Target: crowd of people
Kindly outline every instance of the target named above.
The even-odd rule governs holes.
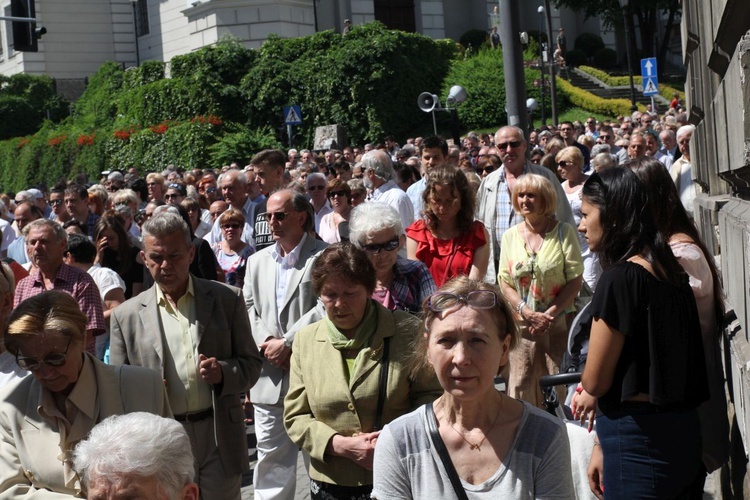
[[[691,219],[696,189],[691,176],[690,138],[695,128],[673,109],[663,117],[649,111],[609,121],[564,122],[527,132],[507,125],[492,135],[469,132],[459,145],[433,135],[326,151],[264,149],[242,166],[185,170],[171,165],[160,172],[108,171],[93,185],[83,177],[0,196],[2,352],[0,362],[0,497],[21,498],[46,494],[94,498],[130,491],[145,498],[239,499],[242,474],[249,470],[244,426],[254,424],[258,451],[252,479],[256,499],[293,499],[296,469],[301,450],[310,478],[311,498],[573,498],[588,489],[598,498],[686,498],[701,493],[706,475],[728,460],[728,429],[717,329],[723,314],[721,287],[715,265]],[[563,422],[542,410],[540,378],[561,371],[572,320],[589,301],[587,363],[571,403],[573,416],[590,429],[588,485],[576,479],[574,447]],[[495,389],[499,375],[505,380],[505,392]]]

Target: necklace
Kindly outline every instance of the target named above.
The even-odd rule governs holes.
[[[485,433],[481,441],[477,443],[473,443],[466,438],[463,433],[454,427],[447,415],[447,410],[445,416],[446,420],[451,428],[469,445],[471,450],[476,450],[481,452],[481,447],[486,440],[488,435],[494,427],[499,417],[500,413],[500,407],[502,404],[502,400],[501,398],[500,405],[498,408],[494,419],[491,425]],[[444,404],[442,408],[445,408]]]
[[[547,230],[549,224],[549,220],[546,221],[543,229],[541,233],[539,233],[542,239],[539,249],[535,250],[534,249],[529,240],[529,232],[533,232],[533,226],[526,220],[524,220],[525,226],[525,240],[527,247],[530,252],[532,265],[537,253],[540,252],[543,246]]]

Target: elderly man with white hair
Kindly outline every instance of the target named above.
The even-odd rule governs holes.
[[[688,124],[679,128],[676,135],[679,149],[681,153],[680,158],[673,163],[670,168],[670,174],[677,188],[681,200],[687,212],[692,216],[694,209],[694,200],[696,196],[695,186],[692,175],[691,156],[689,143],[695,130],[695,125]]]
[[[86,489],[88,499],[102,499],[137,498],[157,500],[197,500],[199,496],[199,486],[193,482],[194,462],[189,438],[183,427],[175,420],[144,412],[136,412],[107,418],[93,428],[86,439],[77,445],[73,457],[74,467],[82,479]]]
[[[371,192],[369,201],[377,201],[391,206],[399,213],[403,227],[407,227],[414,222],[414,208],[408,195],[398,185],[390,156],[386,152],[379,150],[371,150],[362,157],[362,168],[364,173],[363,182],[366,188]]]

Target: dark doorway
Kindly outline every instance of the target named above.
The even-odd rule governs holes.
[[[374,0],[375,19],[381,22],[391,29],[396,29],[409,32],[415,32],[415,25],[414,4],[414,0]]]

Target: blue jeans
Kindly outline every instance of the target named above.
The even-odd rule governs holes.
[[[597,416],[597,432],[604,458],[603,485],[606,500],[619,499],[660,499],[689,498],[701,471],[701,436],[698,416],[695,410],[680,412],[658,412],[654,406],[645,403],[630,406],[625,410]]]

